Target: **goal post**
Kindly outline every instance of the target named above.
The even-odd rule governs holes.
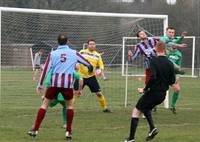
[[[32,68],[33,72],[35,68],[34,62],[33,51],[31,46],[30,51],[30,56],[31,54],[30,58],[31,57]]]

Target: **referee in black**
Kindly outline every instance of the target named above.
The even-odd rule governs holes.
[[[165,55],[166,51],[165,43],[161,42],[158,42],[156,46],[157,56],[158,57],[152,57],[151,61],[150,62],[150,79],[148,83],[146,84],[145,88],[138,88],[139,93],[143,93],[143,94],[138,101],[134,109],[133,109],[131,122],[130,131],[129,137],[124,140],[124,142],[135,142],[135,134],[137,127],[139,119],[140,114],[143,113],[145,116],[150,128],[148,135],[146,138],[146,142],[152,139],[158,134],[158,130],[154,125],[151,113],[151,110],[157,105],[161,104],[164,100],[166,95],[166,91],[169,89],[169,85],[171,85],[175,83],[175,79],[174,66],[166,57]]]

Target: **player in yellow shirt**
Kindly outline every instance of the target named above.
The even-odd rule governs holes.
[[[104,68],[104,66],[100,53],[99,54],[96,50],[96,43],[94,39],[89,39],[87,43],[89,48],[81,50],[80,53],[84,58],[88,60],[93,67],[94,69],[94,71],[90,73],[88,73],[88,69],[84,67],[84,66],[80,64],[79,69],[79,73],[81,77],[82,79],[83,77],[83,89],[86,84],[89,87],[91,92],[96,94],[99,100],[100,104],[103,109],[103,112],[111,112],[110,109],[108,109],[105,97],[104,96],[101,91],[100,87],[95,75],[95,70],[97,66],[98,66],[101,71],[99,72],[98,73],[99,77],[101,75]]]

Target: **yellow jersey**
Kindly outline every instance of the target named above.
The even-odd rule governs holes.
[[[84,49],[79,52],[84,58],[88,60],[93,67],[93,71],[92,73],[88,73],[88,68],[85,66],[81,64],[79,66],[79,73],[82,78],[87,78],[91,77],[95,75],[96,68],[97,66],[101,69],[104,69],[104,66],[100,53],[99,53],[96,51],[91,51],[88,49]]]

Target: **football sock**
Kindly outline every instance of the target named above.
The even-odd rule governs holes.
[[[72,100],[72,104],[74,104],[76,100],[77,96],[74,95]]]
[[[138,124],[139,118],[132,118],[131,121],[130,132],[129,136],[129,140],[130,140],[134,139],[136,131]]]
[[[144,112],[144,114],[149,125],[150,131],[154,129],[155,128],[152,117],[151,112],[152,111],[148,111]]]
[[[74,114],[74,110],[72,109],[67,109],[66,113],[67,115],[67,123],[66,132],[67,130],[70,134],[72,131],[71,127],[72,123]]]
[[[98,96],[99,101],[101,106],[103,109],[103,110],[107,109],[106,101],[104,95],[99,95],[101,96]]]
[[[41,107],[38,111],[37,116],[35,122],[34,128],[33,129],[34,131],[38,131],[43,119],[44,119],[46,112],[46,110],[42,108]]]
[[[176,103],[178,99],[179,95],[179,93],[178,92],[174,92],[172,96],[172,98],[171,107],[174,108],[176,107]]]

